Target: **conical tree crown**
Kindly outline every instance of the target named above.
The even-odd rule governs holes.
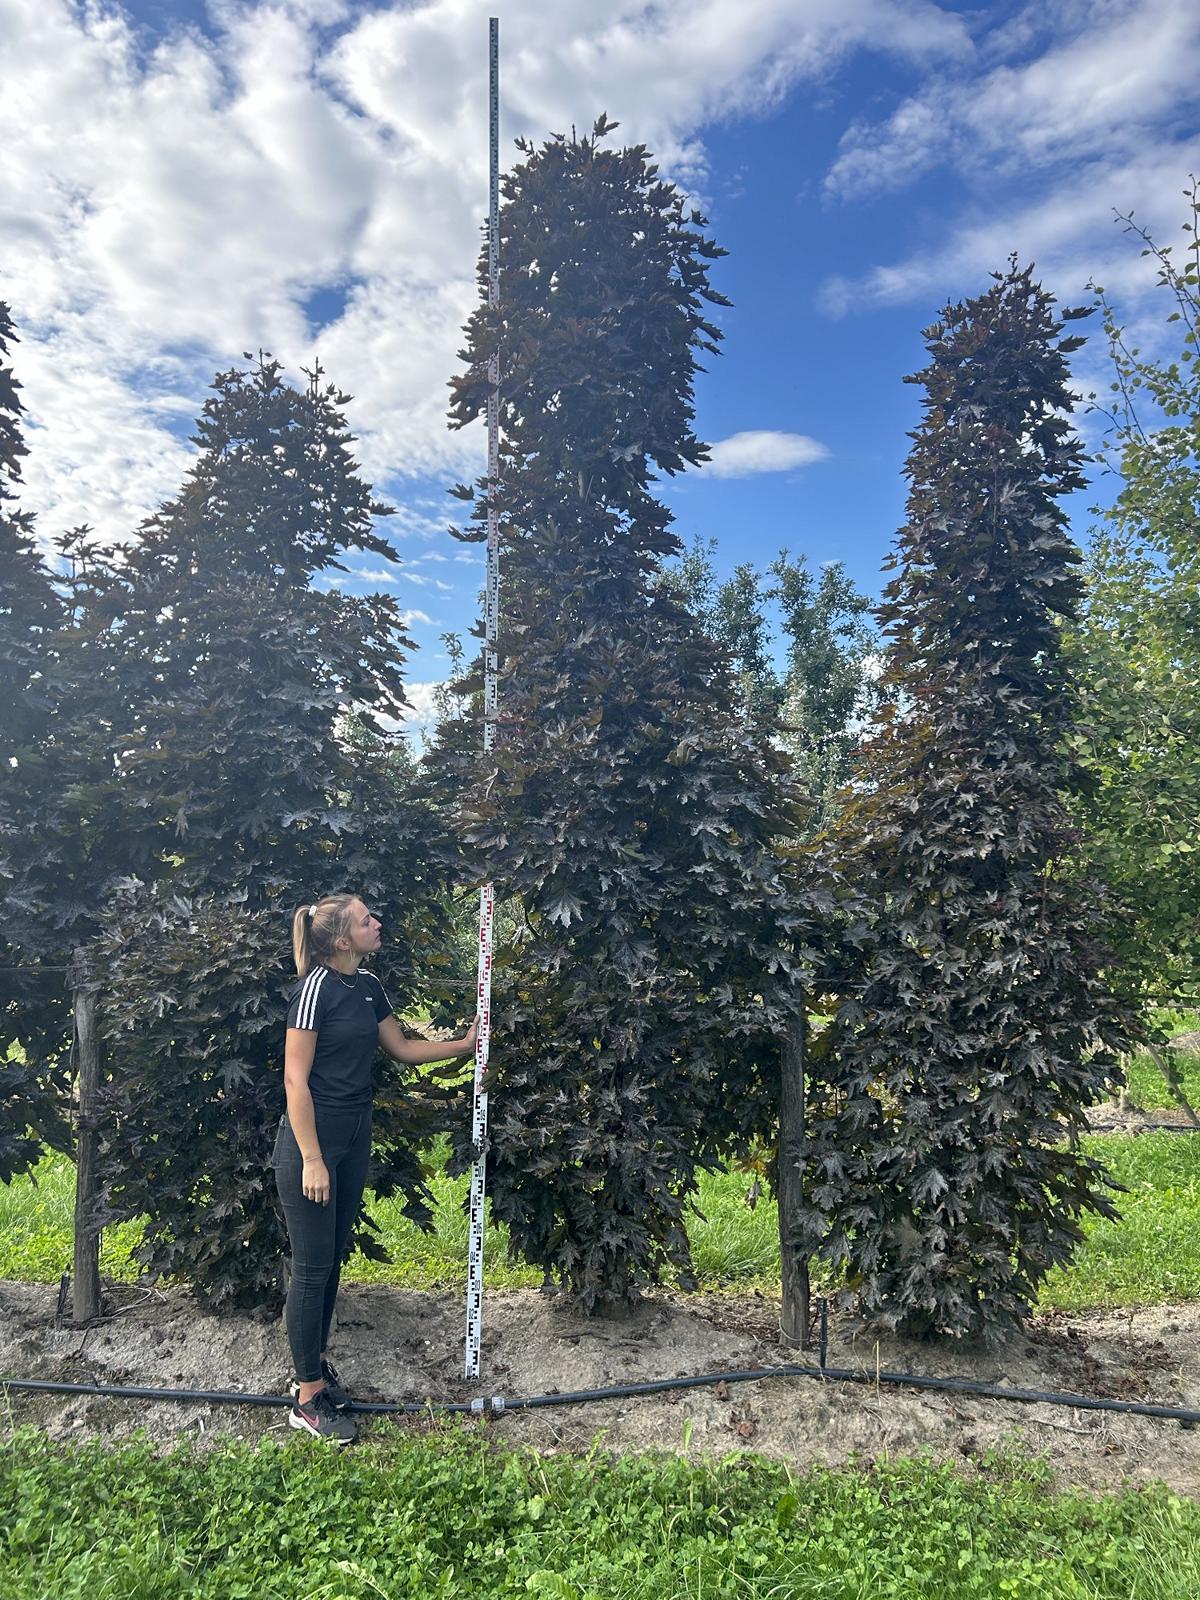
[[[127,737],[126,780],[145,784],[146,826],[159,834],[158,849],[181,889],[224,883],[258,903],[317,891],[355,817],[338,797],[347,762],[336,735],[339,719],[353,711],[376,733],[404,710],[402,662],[408,648],[395,599],[382,593],[356,598],[316,589],[310,580],[352,549],[395,558],[395,550],[374,528],[374,518],[387,513],[358,472],[342,407],[347,399],[312,373],[306,392],[284,383],[277,363],[264,360],[255,371],[219,373],[195,437],[202,451],[181,492],[143,525],[139,538],[104,568],[107,590],[93,608],[96,634],[110,632],[118,618],[122,655],[141,682]]]
[[[715,352],[722,333],[705,317],[705,305],[729,303],[709,282],[708,263],[726,253],[704,233],[705,218],[688,208],[676,187],[659,179],[643,145],[612,150],[601,143],[618,125],[601,116],[590,137],[556,137],[537,149],[519,140],[525,159],[502,179],[500,308],[480,307],[467,326],[466,372],[452,383],[452,420],[459,427],[481,413],[487,399],[487,361],[498,345],[502,353],[503,510],[510,539],[520,543],[570,519],[579,562],[602,562],[610,583],[625,574],[643,576],[660,557],[679,549],[670,514],[648,489],[656,470],[675,473],[706,458],[707,451],[693,433],[697,351]]]
[[[1083,486],[1084,451],[1071,425],[1068,356],[1085,341],[1064,335],[1051,298],[1031,278],[1031,270],[1014,268],[978,300],[947,307],[942,321],[926,330],[930,364],[907,381],[924,386],[925,420],[915,433],[906,471],[911,483],[907,519],[891,561],[902,573],[888,588],[880,617],[890,636],[886,681],[908,695],[956,693],[963,673],[983,667],[1000,671],[1003,686],[1037,691],[1039,717],[1049,715],[1053,702],[1045,697],[1061,672],[1057,641],[1058,618],[1073,612],[1081,593],[1078,550],[1071,540],[1060,498]],[[1089,311],[1067,309],[1062,324],[1086,316]]]
[[[950,307],[927,335],[926,412],[910,456],[911,495],[883,618],[891,637],[884,682],[892,698],[870,756],[871,787],[848,806],[838,827],[847,875],[866,894],[861,997],[842,1005],[815,1072],[806,1162],[814,1175],[805,1242],[852,1267],[868,1310],[885,1322],[918,1331],[993,1335],[1022,1319],[1049,1268],[1070,1258],[1086,1210],[1112,1215],[1098,1164],[1065,1139],[1085,1126],[1084,1109],[1101,1096],[1129,1021],[1105,986],[1093,894],[1069,869],[1074,837],[1062,800],[1075,778],[1065,745],[1074,705],[1060,654],[1058,622],[1077,604],[1079,562],[1058,500],[1081,483],[1081,450],[1070,429],[1066,357],[1080,342],[1063,331],[1080,313],[1056,314],[1052,298],[1015,266],[978,299]]]

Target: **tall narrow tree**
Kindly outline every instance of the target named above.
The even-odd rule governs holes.
[[[1067,744],[1076,708],[1060,648],[1060,621],[1077,607],[1081,586],[1061,498],[1082,484],[1082,449],[1071,428],[1067,357],[1082,341],[1065,331],[1084,312],[1055,312],[1053,298],[1015,264],[978,298],[950,306],[926,333],[925,410],[908,462],[911,491],[882,619],[888,635],[885,721],[870,753],[872,788],[849,804],[840,826],[847,873],[867,894],[861,993],[843,1001],[817,1063],[805,1156],[809,1180],[805,1243],[846,1265],[870,1316],[912,1332],[996,1336],[1025,1317],[1048,1270],[1070,1260],[1085,1212],[1114,1216],[1102,1166],[1078,1145],[1086,1107],[1101,1097],[1129,1020],[1106,986],[1094,901],[1069,864],[1077,842],[1063,804],[1080,777]]]
[[[674,187],[660,180],[643,147],[608,149],[603,117],[590,135],[519,146],[525,159],[504,178],[501,306],[477,311],[467,328],[466,371],[453,385],[453,421],[467,424],[485,405],[488,357],[498,342],[502,361],[503,484],[497,500],[504,543],[500,642],[502,727],[495,756],[484,765],[451,740],[443,758],[471,780],[461,809],[465,837],[500,893],[518,906],[522,936],[498,958],[489,1189],[495,1215],[508,1223],[515,1249],[561,1281],[585,1307],[626,1302],[670,1265],[690,1281],[685,1216],[699,1170],[746,1140],[775,1100],[780,1038],[796,1001],[790,983],[804,956],[810,906],[788,896],[770,840],[796,826],[782,759],[764,750],[737,715],[728,665],[684,609],[654,585],[661,559],[679,550],[669,511],[651,492],[656,472],[675,473],[706,455],[693,430],[693,383],[700,351],[715,351],[720,335],[705,306],[724,303],[707,276],[719,250]]]

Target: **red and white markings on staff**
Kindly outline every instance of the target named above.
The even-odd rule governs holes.
[[[494,891],[490,883],[481,889],[477,994],[479,1028],[475,1051],[472,1141],[477,1155],[472,1167],[469,1203],[468,1267],[464,1372],[468,1379],[479,1375],[482,1328],[484,1227],[488,1109],[487,1076],[490,1040],[493,945]],[[493,749],[498,702],[496,639],[498,614],[499,538],[496,492],[499,485],[499,348],[489,357],[487,415],[488,453],[488,499],[484,658],[484,723],[483,748],[485,755]],[[499,159],[499,21],[489,18],[489,159],[488,305],[494,310],[499,304],[498,167]]]

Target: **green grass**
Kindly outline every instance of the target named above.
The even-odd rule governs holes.
[[[785,1467],[743,1455],[697,1466],[673,1457],[545,1456],[493,1448],[480,1430],[452,1429],[424,1438],[381,1425],[374,1446],[338,1454],[308,1441],[218,1444],[206,1456],[184,1448],[162,1457],[144,1440],[119,1448],[54,1446],[34,1429],[20,1429],[0,1450],[0,1591],[7,1600],[438,1600],[530,1595],[569,1600],[1055,1600],[1192,1600],[1200,1591],[1200,1506],[1160,1487],[1105,1497],[1054,1493],[1046,1468],[1010,1453],[991,1456],[970,1476],[920,1460],[840,1472],[815,1469],[798,1478]]]
[[[1103,1160],[1114,1178],[1131,1192],[1115,1196],[1123,1217],[1119,1224],[1093,1218],[1084,1223],[1086,1238],[1070,1269],[1054,1269],[1038,1302],[1045,1309],[1079,1310],[1094,1306],[1112,1307],[1200,1298],[1200,1143],[1200,1135],[1163,1133],[1126,1137],[1115,1135],[1088,1137],[1083,1146]]]
[[[1155,1110],[1174,1106],[1178,1103],[1171,1091],[1160,1066],[1144,1051],[1131,1058],[1127,1068],[1129,1099],[1134,1106],[1147,1110]],[[1180,1055],[1176,1057],[1183,1094],[1193,1108],[1200,1112],[1200,1056]]]
[[[73,1248],[75,1168],[67,1157],[50,1153],[42,1158],[29,1177],[17,1178],[7,1185],[0,1185],[0,1276],[36,1282],[55,1282],[72,1264]],[[115,1279],[129,1281],[137,1276],[138,1268],[129,1258],[142,1236],[142,1223],[134,1221],[104,1230],[101,1240],[101,1273]]]
[[[702,1176],[699,1199],[700,1213],[688,1226],[696,1269],[706,1286],[719,1287],[731,1284],[758,1286],[779,1282],[778,1220],[775,1205],[764,1198],[752,1210],[745,1202],[751,1179],[738,1171]],[[430,1183],[436,1198],[435,1235],[425,1235],[406,1219],[399,1200],[375,1201],[372,1208],[396,1261],[392,1266],[355,1257],[344,1274],[349,1281],[380,1282],[409,1287],[459,1286],[463,1278],[467,1247],[467,1218],[463,1207],[469,1179],[447,1179],[436,1159],[430,1165],[439,1167]],[[507,1263],[508,1229],[489,1226],[485,1236],[485,1266],[487,1282],[498,1287],[537,1286],[543,1281],[540,1272]]]
[[[1190,1135],[1159,1133],[1130,1137],[1117,1135],[1091,1136],[1083,1142],[1130,1192],[1117,1197],[1124,1217],[1118,1225],[1095,1219],[1085,1222],[1086,1239],[1071,1269],[1054,1271],[1042,1294],[1041,1307],[1073,1310],[1200,1298],[1200,1147]],[[697,1214],[689,1228],[697,1271],[703,1288],[779,1292],[777,1209],[765,1195],[752,1210],[745,1205],[749,1179],[737,1171],[703,1176]],[[434,1234],[426,1235],[409,1223],[396,1200],[373,1202],[394,1262],[383,1265],[356,1255],[347,1265],[343,1281],[385,1283],[412,1288],[461,1287],[466,1261],[465,1178],[450,1180],[440,1169],[440,1152],[432,1153],[432,1187],[437,1200]],[[36,1170],[36,1184],[21,1179],[0,1190],[0,1276],[53,1283],[69,1263],[72,1249],[73,1168],[63,1157],[46,1157]],[[507,1231],[490,1226],[485,1245],[486,1280],[493,1288],[539,1284],[540,1273],[506,1262]],[[138,1275],[130,1256],[141,1233],[135,1222],[105,1231],[100,1262],[105,1276],[129,1282]]]
[[[1158,1063],[1146,1052],[1139,1052],[1127,1062],[1128,1093],[1132,1105],[1147,1110],[1163,1109],[1177,1104]],[[1200,1012],[1180,1011],[1159,1008],[1150,1013],[1149,1020],[1162,1028],[1169,1037],[1184,1031],[1200,1031]],[[1200,1111],[1200,1055],[1187,1054],[1176,1057],[1182,1088],[1189,1103]]]

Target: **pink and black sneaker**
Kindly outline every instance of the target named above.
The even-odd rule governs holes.
[[[353,1421],[337,1409],[329,1397],[328,1390],[324,1387],[303,1404],[295,1396],[288,1417],[289,1426],[307,1432],[316,1437],[328,1439],[340,1446],[348,1445],[357,1439],[357,1429]]]

